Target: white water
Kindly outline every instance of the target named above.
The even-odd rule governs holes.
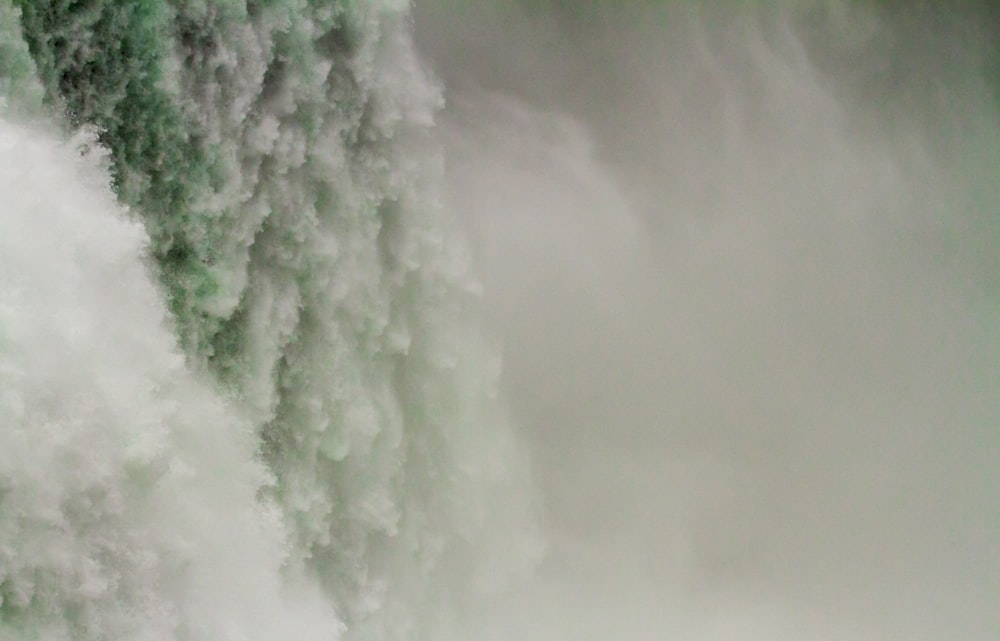
[[[218,241],[205,268],[216,287],[172,321],[146,245],[165,223],[139,207],[124,211],[110,192],[106,158],[86,132],[67,142],[37,104],[38,90],[3,64],[4,92],[16,108],[0,129],[0,639],[466,639],[987,640],[999,629],[1000,523],[997,519],[1000,346],[997,336],[998,115],[971,36],[953,66],[924,66],[941,45],[859,11],[824,11],[818,34],[834,39],[826,60],[807,27],[780,10],[646,12],[638,17],[595,10],[582,22],[555,10],[519,11],[428,2],[416,7],[418,47],[444,80],[444,107],[410,40],[405,6],[368,3],[348,15],[359,43],[348,64],[314,46],[331,18],[318,4],[255,13],[211,3],[177,9],[215,39],[167,77],[175,101],[219,154],[217,192],[204,191],[185,233]],[[946,97],[921,85],[857,90],[848,76],[879,77],[878,68],[924,68]],[[235,334],[233,351],[216,353],[190,336],[216,329]],[[0,53],[22,50],[0,19]],[[342,63],[355,84],[341,85],[323,74]],[[366,131],[377,144],[351,146],[342,140]]]
[[[94,143],[83,136],[64,144],[45,132],[0,120],[0,191],[5,197],[0,224],[0,344],[4,353],[0,371],[0,542],[0,578],[5,617],[0,623],[0,638],[77,640],[81,633],[98,638],[328,639],[338,625],[332,609],[313,590],[282,584],[279,570],[286,557],[283,529],[277,515],[258,503],[255,493],[267,476],[254,458],[255,439],[248,423],[236,419],[224,400],[186,370],[158,293],[141,259],[145,235],[114,201],[98,154],[77,151]]]

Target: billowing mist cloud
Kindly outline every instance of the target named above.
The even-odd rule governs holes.
[[[793,10],[772,5],[707,9],[681,5],[612,11],[601,3],[462,7],[442,1],[418,6],[417,29],[423,48],[448,88],[441,131],[448,148],[450,204],[468,224],[486,287],[486,307],[505,346],[505,378],[512,410],[522,422],[545,503],[551,551],[534,578],[497,607],[486,638],[565,639],[991,639],[1000,627],[1000,524],[996,507],[1000,492],[1000,350],[997,299],[1000,123],[989,75],[994,68],[982,15],[847,8],[831,2]]]

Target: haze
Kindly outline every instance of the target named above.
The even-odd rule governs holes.
[[[1000,128],[990,13],[886,5],[879,9],[833,3],[675,3],[471,3],[418,2],[416,24],[420,46],[447,89],[440,125],[448,153],[447,200],[472,237],[490,325],[503,344],[507,401],[531,453],[548,547],[538,567],[502,590],[475,625],[481,638],[541,640],[652,639],[788,640],[993,639],[1000,628],[1000,403],[998,240]]]

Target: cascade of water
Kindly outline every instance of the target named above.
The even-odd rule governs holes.
[[[998,125],[993,9],[970,2],[948,13],[927,2],[696,3],[424,0],[414,10],[406,0],[0,0],[0,640],[82,641],[588,639],[992,639],[998,624],[995,498],[998,491],[997,190]]]
[[[191,371],[215,382],[259,439],[259,453],[274,479],[258,483],[263,502],[278,506],[290,540],[289,571],[318,578],[353,634],[367,639],[412,636],[433,618],[448,626],[448,608],[426,605],[460,600],[462,593],[490,588],[534,549],[530,536],[512,546],[530,528],[521,459],[496,396],[499,355],[476,327],[477,285],[434,191],[440,153],[428,135],[441,94],[415,57],[408,28],[406,3],[190,2],[98,3],[18,2],[19,22],[50,106],[69,115],[69,126],[93,126],[108,155],[115,192],[147,229],[153,271],[159,277]],[[8,29],[5,33],[24,60],[24,48]],[[481,554],[491,539],[497,555]],[[16,12],[5,4],[7,23]]]

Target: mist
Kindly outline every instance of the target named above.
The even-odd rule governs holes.
[[[446,150],[446,200],[471,239],[490,327],[503,343],[505,399],[528,448],[541,503],[547,551],[534,571],[510,584],[476,620],[478,639],[992,639],[1000,628],[1000,437],[1000,367],[998,261],[1000,114],[996,104],[995,17],[986,11],[825,3],[716,5],[635,3],[614,10],[609,3],[455,3],[417,2],[415,23],[419,47],[446,88],[438,129]]]

